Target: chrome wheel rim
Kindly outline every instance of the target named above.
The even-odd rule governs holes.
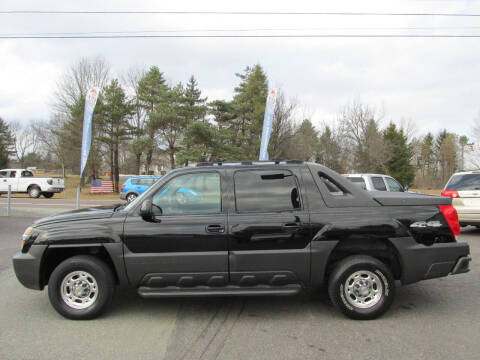
[[[31,190],[30,193],[32,197],[36,197],[39,196],[39,190],[36,188],[35,188]]]
[[[130,202],[131,202],[136,199],[136,195],[132,194],[131,194],[127,197],[127,201]]]
[[[372,272],[365,270],[361,270],[350,275],[345,282],[344,291],[345,297],[349,304],[357,308],[370,308],[376,305],[381,299],[383,295],[383,286],[379,276]]]
[[[98,287],[96,279],[89,273],[85,271],[74,271],[65,276],[61,285],[61,297],[65,304],[74,309],[85,309],[94,304],[98,296]]]

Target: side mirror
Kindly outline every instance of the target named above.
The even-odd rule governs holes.
[[[147,199],[143,201],[140,208],[140,215],[144,220],[149,221],[153,218],[152,207],[152,201],[149,199]]]

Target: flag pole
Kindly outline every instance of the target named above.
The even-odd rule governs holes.
[[[88,158],[90,152],[92,133],[92,123],[93,113],[97,100],[99,92],[99,88],[93,87],[87,92],[85,100],[82,140],[81,157],[80,178],[80,182],[77,191],[76,206],[78,210],[80,207],[80,186],[82,177]]]

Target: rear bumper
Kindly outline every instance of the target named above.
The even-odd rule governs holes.
[[[120,195],[120,199],[122,200],[126,200],[126,197],[127,193],[125,192],[121,192]]]
[[[40,281],[40,268],[42,256],[44,252],[48,245],[32,245],[27,254],[25,253],[19,252],[13,256],[13,265],[16,276],[20,283],[26,287],[31,289],[42,290],[43,286]]]
[[[399,255],[402,271],[401,280],[403,284],[408,284],[427,279],[442,277],[449,275],[464,273],[469,272],[469,264],[471,260],[469,246],[466,242],[444,243],[440,243],[429,246],[419,244],[411,237],[395,238],[390,240],[397,250]]]
[[[64,191],[64,188],[54,187],[48,187],[50,188],[42,189],[42,193],[43,192],[60,193]]]

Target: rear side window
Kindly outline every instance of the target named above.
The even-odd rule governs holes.
[[[480,190],[480,174],[465,174],[461,175],[454,175],[450,180],[447,185],[445,189],[448,190]]]
[[[235,173],[234,180],[235,186],[236,208],[237,212],[267,212],[290,211],[301,208],[299,190],[295,176],[290,171],[282,170],[278,171],[258,170],[253,170],[249,171],[239,171]]]
[[[379,191],[387,191],[387,189],[384,181],[382,177],[372,177],[371,179],[374,188]]]
[[[132,185],[140,185],[140,179],[132,179],[131,182]]]
[[[21,176],[24,177],[32,177],[34,176],[32,172],[28,171],[22,171]]]
[[[331,196],[343,196],[346,194],[345,193],[337,183],[332,179],[326,175],[319,171],[318,175],[320,180],[325,186],[329,192]]]
[[[359,187],[364,190],[367,190],[366,184],[364,179],[361,177],[347,177],[348,181],[349,180]]]
[[[141,181],[142,185],[149,186],[153,185],[156,180],[157,179],[153,179],[149,178],[147,179],[142,179]]]

